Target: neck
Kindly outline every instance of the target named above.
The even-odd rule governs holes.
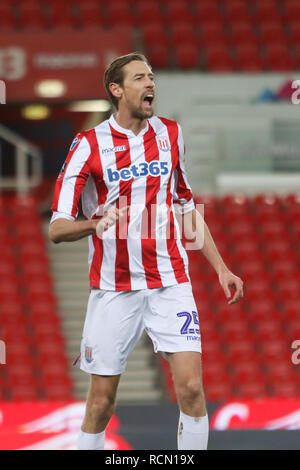
[[[122,113],[118,110],[114,117],[118,125],[124,128],[125,129],[131,130],[135,135],[137,135],[146,127],[147,123],[147,118],[143,119],[135,118],[131,116],[127,113]]]

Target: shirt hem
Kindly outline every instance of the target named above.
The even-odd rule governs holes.
[[[128,289],[128,285],[121,285],[117,288],[113,287],[109,288],[110,287],[103,288],[99,287],[99,284],[94,284],[93,281],[89,284],[91,289],[96,289],[110,291],[131,291],[149,289],[153,289],[167,287],[179,284],[186,283],[191,283],[189,278],[188,278],[186,274],[183,278],[173,281],[175,282],[169,282],[163,283],[160,281],[157,282],[157,284],[152,284],[151,287],[140,287]]]

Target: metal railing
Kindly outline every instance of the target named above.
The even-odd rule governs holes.
[[[14,132],[0,124],[0,146],[1,144],[1,140],[13,145],[15,149],[15,176],[4,176],[2,169],[2,160],[9,157],[1,152],[0,153],[0,191],[7,189],[16,190],[19,195],[26,194],[31,189],[39,185],[42,180],[42,155],[40,149]],[[31,157],[31,171],[29,171],[28,165],[29,157]]]

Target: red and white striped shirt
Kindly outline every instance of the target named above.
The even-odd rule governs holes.
[[[130,130],[120,127],[112,116],[91,130],[78,133],[71,146],[65,163],[57,179],[52,209],[53,215],[51,222],[58,218],[65,218],[75,220],[78,214],[78,205],[81,196],[83,214],[88,219],[95,217],[100,206],[106,211],[109,206],[119,208],[127,204],[130,208],[126,217],[125,231],[118,222],[112,226],[99,238],[96,234],[89,236],[89,260],[90,286],[107,290],[132,290],[163,287],[189,281],[188,258],[180,239],[180,231],[174,212],[187,213],[195,208],[191,190],[187,180],[184,165],[184,143],[181,128],[176,121],[154,116],[147,121],[147,125],[137,136]]]

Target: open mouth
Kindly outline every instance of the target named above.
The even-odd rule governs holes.
[[[152,107],[153,102],[154,98],[154,95],[153,94],[149,94],[144,97],[143,102],[147,107]]]

